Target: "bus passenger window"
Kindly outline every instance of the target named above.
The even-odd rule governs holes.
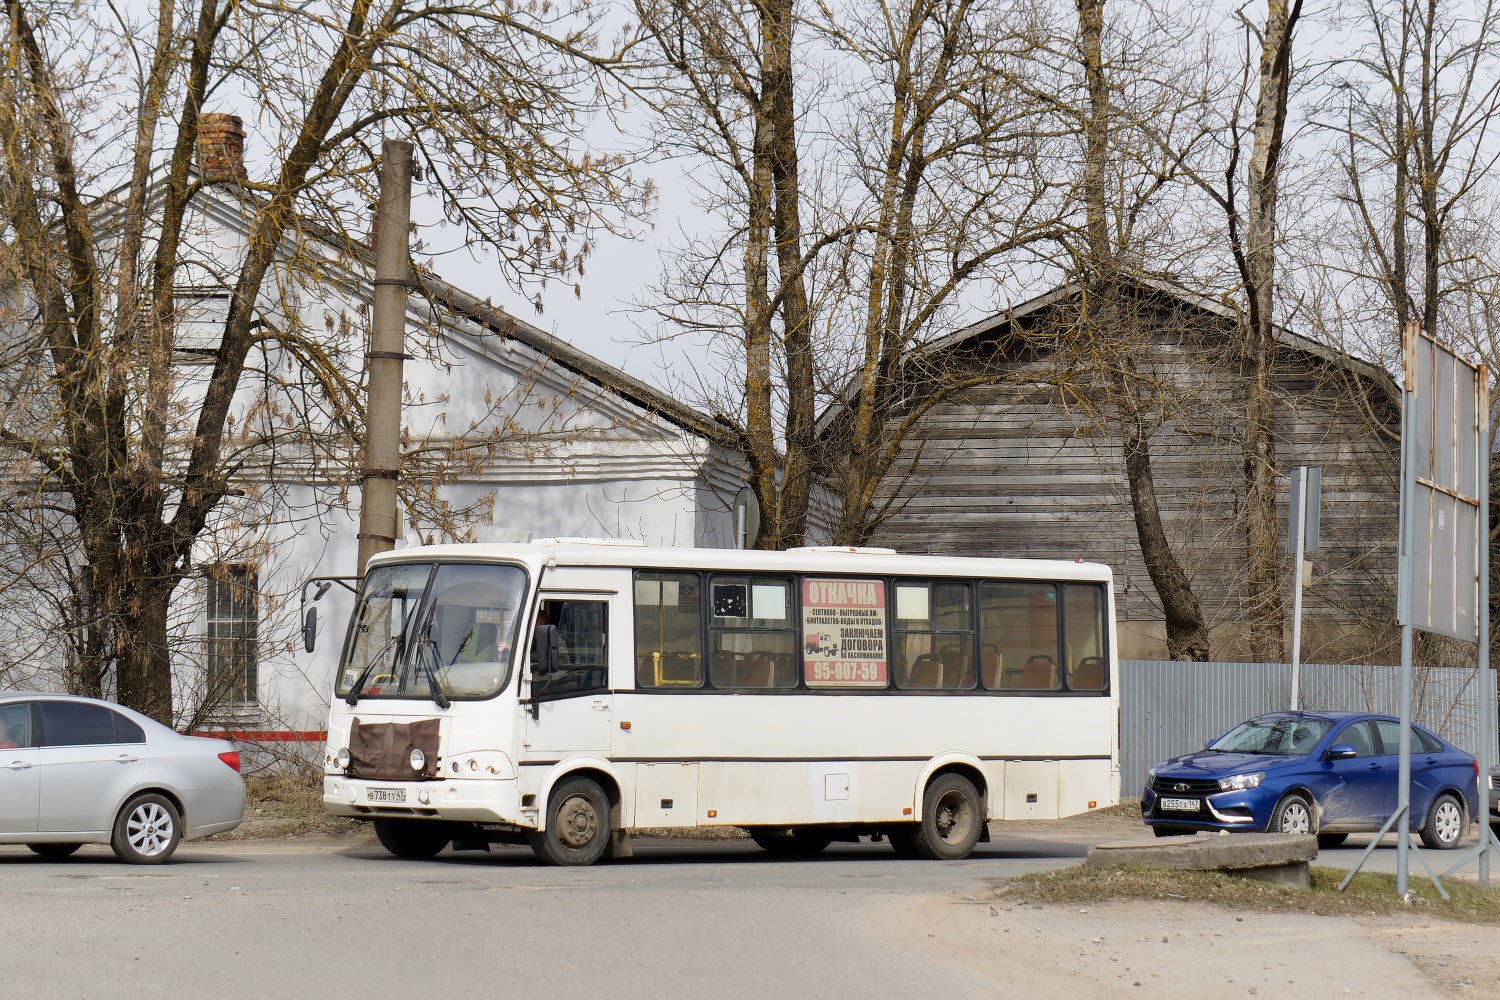
[[[1069,690],[1099,692],[1108,688],[1107,655],[1104,622],[1105,600],[1103,588],[1097,585],[1083,584],[1067,584],[1064,589],[1064,629]]]
[[[970,689],[975,683],[974,630],[969,582],[903,582],[896,583],[897,611],[895,627],[898,667],[896,679],[899,687],[909,689]]]
[[[677,689],[702,687],[704,682],[701,627],[701,579],[696,573],[662,573],[640,572],[636,574],[634,612],[636,684],[638,689]]]
[[[748,690],[794,687],[796,679],[790,668],[796,643],[792,619],[791,583],[788,579],[716,575],[711,577],[712,613],[709,624],[710,659],[709,682],[714,688]]]
[[[1050,583],[983,583],[979,589],[980,624],[979,637],[982,659],[981,682],[986,689],[1028,691],[1057,690],[1059,686],[1058,586]]]

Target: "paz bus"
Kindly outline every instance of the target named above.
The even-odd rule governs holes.
[[[767,851],[812,855],[835,841],[886,840],[901,857],[961,859],[987,837],[991,819],[1055,818],[1115,803],[1119,786],[1115,618],[1109,568],[1082,562],[902,555],[883,549],[805,548],[779,552],[658,548],[615,541],[560,539],[521,544],[464,544],[407,548],[373,557],[362,583],[335,677],[325,759],[324,803],[331,813],[370,821],[387,851],[410,859],[504,843],[528,844],[544,861],[569,866],[631,855],[631,830],[739,826]]]

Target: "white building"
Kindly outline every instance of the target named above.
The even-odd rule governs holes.
[[[731,546],[730,504],[745,480],[731,428],[432,275],[420,274],[408,301],[402,472],[409,477],[400,545],[421,541],[512,540],[562,536],[618,537],[671,546]],[[240,496],[219,513],[194,550],[194,574],[178,588],[173,609],[174,695],[178,717],[237,731],[316,731],[323,727],[330,682],[352,600],[343,586],[324,588],[315,654],[303,651],[300,627],[304,583],[311,578],[352,578],[356,572],[360,462],[350,436],[363,419],[310,398],[307,357],[292,358],[289,336],[257,348],[254,377],[243,378],[236,402]],[[284,331],[303,331],[329,372],[362,381],[372,292],[373,254],[340,238],[303,229],[286,241],[263,293],[262,310]],[[183,258],[192,261],[178,282],[179,322],[174,357],[182,409],[190,413],[204,383],[258,203],[239,184],[206,184],[193,201]],[[6,674],[0,668],[0,686],[57,684],[56,665]],[[99,231],[109,227],[111,198],[100,200]],[[238,119],[221,116],[227,128],[238,129]]]

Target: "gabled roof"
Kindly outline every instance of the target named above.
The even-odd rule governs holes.
[[[421,274],[417,280],[422,293],[435,303],[501,336],[513,339],[531,348],[565,369],[569,370],[644,409],[724,447],[738,448],[740,440],[735,428],[725,421],[706,415],[656,388],[548,333],[519,319],[497,306],[430,274]]]
[[[916,357],[933,356],[997,332],[1020,322],[1040,316],[1072,299],[1077,293],[1077,285],[1064,283],[1019,304],[925,343],[914,353]],[[1329,363],[1340,366],[1374,383],[1395,398],[1400,395],[1394,377],[1384,368],[1348,354],[1279,325],[1275,330],[1277,342],[1287,348],[1309,354]],[[1132,279],[1133,283],[1145,290],[1175,299],[1192,308],[1230,322],[1238,319],[1233,309],[1218,300],[1196,293],[1167,280],[1147,277]],[[858,392],[858,380],[851,380],[818,417],[816,433],[823,434],[839,412],[852,403]]]
[[[413,268],[417,294],[457,316],[471,321],[483,329],[525,345],[557,365],[576,374],[624,400],[679,427],[723,447],[737,449],[742,443],[734,426],[721,418],[711,417],[639,379],[524,321],[419,267]],[[375,256],[373,248],[320,225],[303,222],[296,227],[300,235],[325,243],[336,255],[356,265],[345,280],[359,282],[361,270],[373,274]],[[206,184],[197,194],[221,223],[235,227],[245,221],[244,212],[224,211],[227,202],[238,202],[241,208],[259,208],[259,196],[233,183]],[[99,200],[106,211],[118,203],[115,191]]]
[[[929,342],[922,349],[921,354],[935,354],[1008,325],[1035,316],[1072,298],[1077,290],[1075,284],[1065,283],[1020,304]],[[1276,339],[1281,345],[1348,368],[1360,375],[1394,390],[1395,380],[1385,369],[1343,352],[1284,327],[1276,326]],[[1140,277],[1131,281],[1143,289],[1176,299],[1193,308],[1231,322],[1238,319],[1233,309],[1219,300],[1193,292],[1173,282],[1158,278]]]

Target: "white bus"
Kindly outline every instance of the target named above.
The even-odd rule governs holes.
[[[371,559],[350,624],[331,700],[323,802],[332,813],[373,821],[380,842],[397,857],[430,857],[447,847],[486,849],[490,843],[528,843],[543,860],[566,866],[629,856],[631,829],[740,826],[768,851],[811,854],[836,841],[887,840],[902,857],[963,858],[988,835],[988,819],[1054,818],[1114,804],[1119,785],[1114,609],[1109,568],[1081,562],[905,556],[873,549],[801,549],[783,552],[653,548],[622,542],[551,540],[519,545],[451,545],[402,549]]]

